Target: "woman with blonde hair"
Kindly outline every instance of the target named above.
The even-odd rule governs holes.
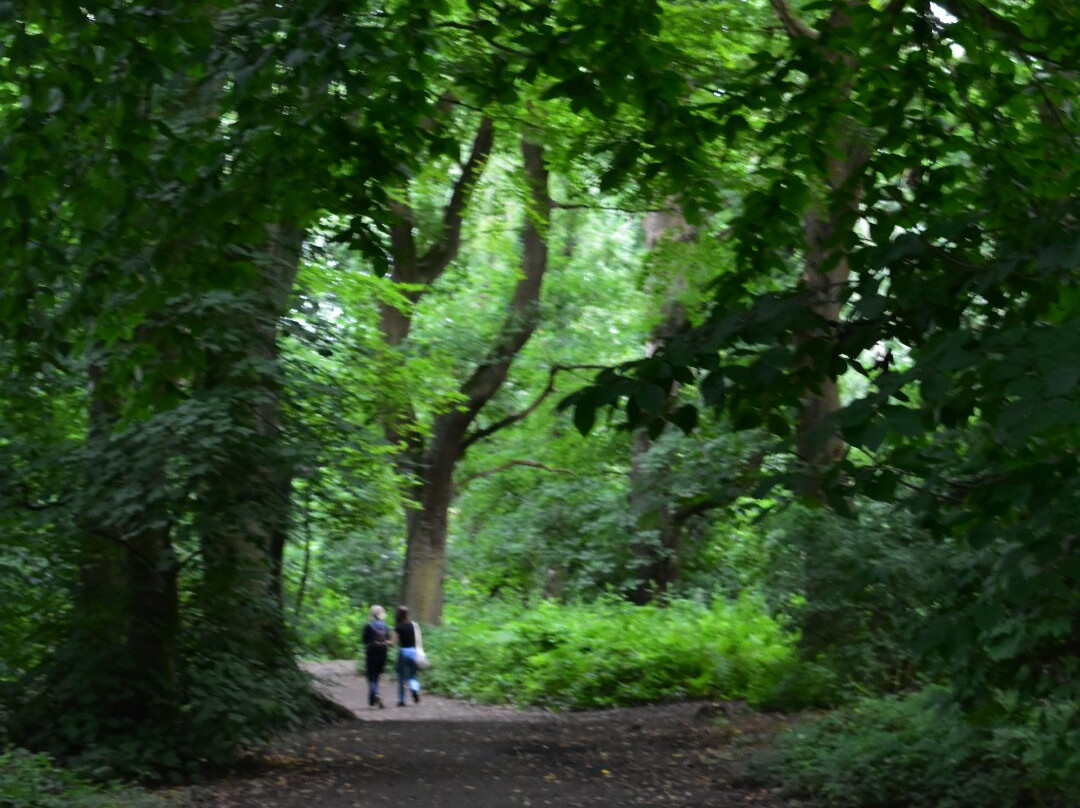
[[[389,647],[392,643],[389,627],[385,621],[386,613],[382,606],[373,605],[370,610],[370,619],[363,630],[362,641],[365,647],[365,656],[366,672],[369,685],[369,706],[383,708],[384,704],[379,694],[379,679],[386,666]]]

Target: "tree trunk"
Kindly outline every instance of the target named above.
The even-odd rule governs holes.
[[[837,378],[821,369],[835,353],[835,335],[831,329],[839,325],[841,318],[841,297],[851,274],[846,255],[833,244],[840,224],[835,213],[829,219],[814,211],[807,215],[804,227],[806,250],[800,282],[803,288],[806,306],[830,324],[829,328],[799,335],[797,342],[799,350],[808,350],[814,355],[804,361],[816,379],[816,387],[805,394],[797,425],[796,451],[806,468],[804,494],[817,500],[822,497],[822,477],[827,469],[843,457],[844,445],[832,420],[840,408],[839,382]]]
[[[142,672],[146,708],[138,711],[138,718],[149,721],[159,721],[168,727],[177,719],[179,706],[177,689],[179,660],[180,620],[177,578],[178,570],[173,555],[168,527],[142,527],[138,536],[130,540],[131,550],[127,555],[127,581],[129,593],[129,619],[128,642],[130,664],[133,671]]]
[[[654,445],[645,431],[640,429],[633,435],[631,470],[631,512],[635,515],[637,539],[635,546],[638,582],[631,595],[631,601],[640,606],[663,599],[678,580],[681,537],[681,524],[675,517],[675,506],[666,487],[655,471],[651,474],[643,471],[643,461]]]
[[[835,101],[822,134],[823,159],[816,181],[818,195],[804,219],[804,259],[800,280],[806,306],[826,323],[822,326],[796,336],[796,347],[802,354],[802,367],[808,371],[812,383],[803,398],[796,431],[796,452],[804,467],[802,496],[819,503],[826,499],[825,477],[829,469],[842,459],[846,448],[834,420],[840,409],[839,381],[830,365],[838,354],[836,347],[842,304],[850,274],[847,243],[856,223],[861,201],[861,184],[859,175],[870,157],[871,135],[843,112],[850,97],[860,64],[855,52],[834,49],[794,17],[783,0],[771,0],[781,22],[793,39],[814,39],[823,59],[831,64],[843,63],[847,80],[835,89]],[[807,541],[803,556],[805,595],[812,603],[829,595],[818,591],[825,582],[819,571],[820,551],[812,538]],[[809,657],[828,644],[832,631],[820,622],[803,622],[800,646]],[[848,9],[865,5],[865,0],[843,0],[835,4],[826,25],[834,33],[851,25]],[[815,76],[816,81],[826,81],[827,77]]]
[[[820,501],[824,496],[824,475],[829,468],[842,458],[845,448],[833,420],[840,408],[839,383],[829,366],[836,355],[836,330],[841,318],[841,304],[850,275],[845,236],[853,230],[861,198],[858,175],[870,157],[870,136],[842,112],[850,96],[859,65],[856,53],[835,50],[815,32],[795,17],[784,0],[771,0],[779,19],[793,40],[815,40],[823,60],[831,64],[844,63],[849,80],[835,88],[835,116],[824,129],[822,151],[826,155],[817,180],[819,195],[804,219],[804,261],[800,279],[806,306],[827,322],[822,328],[798,335],[797,348],[804,353],[803,367],[809,370],[812,383],[804,397],[797,427],[797,453],[805,468],[803,495]],[[844,0],[835,4],[826,25],[832,32],[851,27],[849,9],[865,5],[865,0]],[[827,81],[828,77],[820,74],[810,80]]]
[[[514,359],[530,338],[539,321],[539,303],[543,280],[548,264],[547,234],[552,206],[548,193],[548,173],[544,163],[542,147],[525,137],[520,144],[529,194],[522,238],[522,276],[517,283],[502,326],[487,356],[481,359],[471,377],[459,388],[465,401],[455,410],[436,417],[433,433],[426,450],[417,460],[415,498],[419,508],[408,515],[407,522],[408,544],[402,589],[403,600],[417,620],[436,625],[441,623],[449,509],[453,494],[453,471],[469,443],[467,432],[481,411],[502,386]]]
[[[419,508],[412,513],[407,528],[407,549],[403,587],[403,602],[408,604],[415,619],[437,625],[441,620],[445,572],[449,509],[453,496],[453,473],[462,451],[462,442],[470,420],[457,412],[437,417],[435,431],[422,465],[417,485]]]
[[[98,729],[104,735],[127,732],[142,722],[159,722],[167,726],[179,716],[178,670],[179,630],[178,568],[173,552],[168,515],[161,494],[165,461],[157,458],[150,469],[146,458],[155,458],[156,446],[146,445],[153,430],[140,422],[118,429],[116,381],[110,377],[110,354],[99,346],[100,361],[91,364],[87,444],[90,462],[79,521],[81,529],[78,571],[68,648],[58,657],[66,662],[45,692],[48,702],[29,706],[28,719],[43,729],[69,710],[67,699],[73,699],[72,710],[87,714],[87,703],[81,696],[90,682],[95,689],[94,709],[98,710]],[[153,328],[137,328],[135,340],[146,342],[153,340]],[[34,715],[36,705],[53,714]],[[139,506],[129,511],[120,508],[134,501]],[[86,738],[70,738],[75,748]],[[142,461],[133,472],[133,457]]]
[[[299,264],[303,233],[293,228],[279,224],[267,229],[260,303],[254,312],[234,326],[237,350],[216,353],[204,382],[204,391],[227,402],[228,419],[225,456],[208,483],[203,504],[205,528],[201,536],[203,568],[202,605],[213,628],[227,638],[245,638],[269,662],[282,655],[286,648],[281,585],[282,558],[289,526],[293,472],[282,444],[280,416],[282,388],[279,365],[278,323],[287,311],[292,287]]]
[[[675,503],[671,499],[663,480],[644,471],[644,459],[652,449],[653,443],[645,429],[638,429],[634,434],[631,447],[630,509],[636,518],[638,535],[651,534],[635,543],[634,553],[638,563],[639,581],[631,596],[632,602],[642,605],[664,597],[678,580],[681,524],[674,516]],[[667,279],[665,288],[661,290],[661,321],[652,329],[646,351],[649,356],[655,354],[669,338],[686,326],[687,314],[680,298],[687,288],[687,278],[681,273]],[[696,238],[697,230],[690,226],[676,200],[671,199],[666,210],[647,214],[643,223],[646,249],[653,250],[665,240],[689,242]],[[672,391],[672,401],[678,396],[677,384]]]

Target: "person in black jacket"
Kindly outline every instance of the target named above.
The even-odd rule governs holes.
[[[366,672],[369,685],[369,706],[383,708],[384,704],[379,694],[379,679],[386,666],[389,647],[392,643],[389,627],[385,621],[386,614],[384,608],[378,605],[373,605],[370,610],[370,619],[363,629],[362,639],[365,649]]]
[[[396,668],[398,683],[398,707],[406,707],[405,694],[404,696],[406,681],[414,703],[418,703],[420,699],[420,685],[416,660],[419,641],[419,631],[415,623],[409,620],[409,609],[403,605],[398,607],[395,618],[395,631],[397,635],[399,648]]]

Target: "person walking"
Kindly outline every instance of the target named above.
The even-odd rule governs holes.
[[[365,665],[369,688],[369,706],[383,708],[384,704],[379,693],[379,679],[386,667],[389,647],[392,643],[389,627],[385,621],[386,613],[382,606],[373,605],[370,610],[370,618],[362,633],[362,639],[365,649]]]
[[[395,618],[395,629],[399,649],[396,668],[398,684],[398,707],[406,707],[405,688],[407,682],[413,702],[420,703],[420,683],[418,678],[417,651],[420,644],[420,631],[416,623],[409,620],[409,609],[403,605],[397,608]]]

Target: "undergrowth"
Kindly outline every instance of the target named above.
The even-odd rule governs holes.
[[[1054,723],[1064,707],[1047,705],[1006,716],[984,724],[967,715],[945,688],[929,688],[913,695],[862,699],[852,706],[802,724],[785,737],[766,767],[778,773],[788,792],[815,798],[834,808],[1059,808],[1080,805],[1080,731],[1075,727],[1075,709],[1069,709],[1070,721]]]
[[[576,710],[688,699],[744,700],[755,706],[794,706],[818,700],[827,686],[822,673],[810,670],[798,660],[794,637],[772,618],[754,598],[746,597],[734,602],[718,600],[709,606],[689,601],[675,601],[662,608],[637,606],[615,599],[586,604],[559,605],[547,601],[528,611],[503,605],[488,605],[483,615],[463,608],[448,608],[446,624],[426,643],[437,665],[428,674],[432,684],[452,696],[484,702]]]
[[[150,793],[142,789],[119,785],[104,785],[93,782],[77,773],[56,766],[46,754],[35,754],[19,749],[12,749],[0,754],[0,808],[176,808],[185,801],[184,797]]]

